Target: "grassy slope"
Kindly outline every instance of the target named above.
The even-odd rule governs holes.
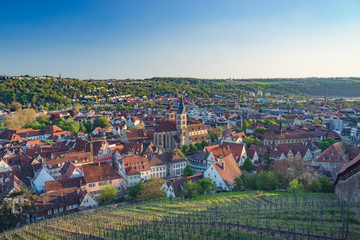
[[[82,238],[86,236],[95,236],[107,239],[135,239],[139,238],[154,239],[234,239],[260,236],[264,239],[272,239],[271,231],[266,231],[267,228],[275,230],[302,232],[316,235],[331,234],[337,237],[341,235],[342,220],[347,219],[346,213],[344,218],[341,217],[341,209],[334,194],[297,194],[273,192],[258,195],[254,192],[240,192],[238,193],[223,193],[199,196],[191,200],[173,199],[171,204],[168,198],[154,202],[102,210],[60,218],[43,223],[33,225],[6,237],[14,239],[27,239],[33,237],[47,239],[57,239]],[[349,231],[347,235],[348,239],[359,239],[360,223],[356,221],[353,214],[349,211]],[[284,239],[285,235],[276,233],[273,235],[277,239]],[[259,226],[259,231],[257,232],[257,221]]]

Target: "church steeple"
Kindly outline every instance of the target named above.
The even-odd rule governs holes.
[[[185,143],[185,137],[187,125],[187,119],[186,108],[183,102],[183,100],[181,97],[176,115],[176,126],[178,133],[180,136],[180,147],[182,147]]]
[[[184,102],[183,104],[183,100],[181,97],[180,100],[178,108],[177,114],[186,114],[186,108]]]

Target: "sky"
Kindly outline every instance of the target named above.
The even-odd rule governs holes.
[[[112,79],[166,77],[225,78],[328,77],[339,77],[360,76],[360,0],[247,0],[102,0],[58,0],[34,1],[0,0],[0,74],[12,76],[29,74],[39,76],[47,75],[79,78],[84,79]]]

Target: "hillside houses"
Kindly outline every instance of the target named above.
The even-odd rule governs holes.
[[[187,105],[184,100],[173,97],[171,104],[166,97],[159,98],[155,97],[165,107],[161,109],[157,107],[141,108],[141,101],[137,99],[140,107],[121,111],[113,109],[80,111],[69,119],[80,123],[85,119],[92,124],[99,117],[107,117],[111,126],[92,128],[88,132],[72,133],[53,125],[44,130],[22,129],[8,129],[0,131],[0,197],[12,191],[19,191],[23,188],[32,188],[39,196],[35,204],[37,208],[32,218],[39,219],[51,217],[56,214],[77,211],[98,206],[101,190],[107,183],[116,188],[118,197],[126,197],[128,193],[127,189],[140,182],[144,183],[152,179],[161,178],[167,181],[162,188],[168,197],[179,197],[186,182],[209,178],[216,186],[218,191],[230,191],[235,184],[234,179],[242,175],[242,168],[245,160],[249,158],[255,167],[249,173],[254,174],[264,169],[266,164],[272,163],[273,168],[285,169],[289,173],[297,176],[301,179],[306,179],[323,174],[335,179],[339,170],[357,156],[360,152],[357,148],[347,147],[340,141],[343,136],[324,126],[312,126],[307,124],[322,115],[331,116],[331,112],[317,112],[311,109],[281,108],[263,108],[261,113],[257,108],[243,108],[243,103],[235,109],[221,108],[222,99],[207,107],[200,108],[193,102]],[[338,142],[323,152],[317,147],[320,141],[330,136]],[[183,178],[184,169],[189,164],[195,175]],[[242,129],[244,121],[253,120],[246,130]],[[254,131],[259,127],[265,127],[265,132]],[[182,146],[193,147],[186,153]],[[183,150],[185,157],[177,151]],[[297,163],[302,169],[294,168]],[[271,120],[272,124],[267,124],[266,120]],[[211,142],[210,134],[214,138]],[[250,141],[257,138],[256,142]],[[204,145],[199,145],[204,140]],[[201,102],[206,100],[194,100]]]

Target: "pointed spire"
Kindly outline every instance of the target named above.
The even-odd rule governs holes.
[[[180,100],[178,108],[177,114],[181,114],[186,113],[186,108],[184,102],[183,104],[183,100],[181,97]]]

